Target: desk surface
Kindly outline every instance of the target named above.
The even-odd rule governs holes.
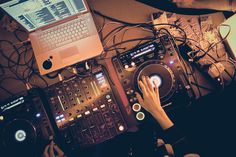
[[[96,10],[107,16],[124,21],[131,23],[143,23],[151,21],[151,14],[161,11],[157,9],[136,1],[128,0],[89,0],[89,5],[90,3],[91,8]],[[4,83],[5,84],[4,88],[6,88],[10,91],[20,92],[23,88],[25,91],[25,85],[18,81],[12,80],[5,80]],[[131,29],[126,32],[124,39],[130,39],[142,37],[149,35],[149,33],[140,29]],[[204,78],[197,70],[196,73],[198,76],[198,83],[211,89],[215,87],[211,83]],[[9,40],[14,42],[18,42],[12,34],[2,29],[0,31],[0,39]],[[222,13],[217,13],[211,15],[216,27],[222,20],[223,22],[224,17]],[[106,34],[116,27],[120,26],[120,24],[114,23],[106,24],[102,31],[104,35]],[[95,21],[99,30],[103,24],[104,20],[100,15],[95,15]],[[195,92],[197,97],[201,95],[205,95],[209,93],[209,91],[202,88],[200,90],[193,86]],[[2,100],[10,95],[2,90],[0,90]],[[19,32],[20,37],[27,40],[27,34]],[[58,81],[57,79],[53,80],[46,79],[50,84],[54,83]],[[111,39],[106,41],[108,45],[112,45]],[[132,42],[123,46],[129,47],[128,48],[132,46]],[[114,52],[109,52],[109,55],[114,55]],[[2,60],[2,64],[6,64],[6,61]],[[106,20],[105,22],[108,23],[112,21]],[[40,82],[39,86],[44,83]],[[12,85],[14,81],[15,82],[13,87]],[[187,18],[192,16],[186,16]],[[117,40],[119,42],[119,36]],[[10,74],[7,71],[6,74]],[[37,78],[34,82],[36,82]]]
[[[199,108],[194,107],[195,110],[193,116],[190,111],[187,115],[183,115],[188,117],[192,116],[193,122],[187,122],[187,129],[190,129],[190,133],[194,138],[192,139],[198,140],[198,144],[201,145],[202,149],[208,147],[215,142],[218,147],[216,148],[221,148],[219,145],[228,145],[221,142],[227,142],[231,141],[223,138],[231,138],[232,133],[227,135],[229,129],[231,133],[232,125],[231,127],[233,117],[231,116],[233,111],[229,106],[232,104],[228,101],[224,108],[217,104],[212,104],[212,99],[210,99],[205,101]],[[157,12],[159,10],[148,6],[138,2],[131,0],[88,0],[92,8],[97,10],[108,16],[113,17],[120,20],[125,21],[132,23],[142,23],[150,21],[150,14]],[[16,93],[23,90],[26,90],[25,86],[22,82],[11,79],[7,79],[2,85],[9,90]],[[126,38],[133,38],[147,35],[147,32],[138,30],[132,30],[126,34]],[[17,41],[12,34],[2,29],[0,31],[0,39],[4,39],[12,41],[17,43]],[[221,13],[217,13],[212,15],[216,26],[223,21],[224,17]],[[197,72],[199,83],[208,86],[212,87],[212,84],[208,81],[198,72]],[[104,19],[99,16],[95,15],[95,20],[98,25],[99,29],[102,25]],[[111,29],[117,26],[117,24],[108,24],[104,30],[104,34],[108,33]],[[10,95],[3,91],[5,90],[0,90],[0,100],[3,100]],[[33,82],[39,84],[39,86],[44,86],[43,82],[36,80],[40,78],[35,78]],[[58,79],[50,80],[45,78],[50,84],[54,83],[58,81]],[[201,138],[207,138],[214,141],[211,142],[207,141],[201,142]],[[23,33],[19,33],[19,37],[26,38],[27,34]],[[202,89],[201,88],[203,95],[209,94],[209,91]],[[219,103],[225,103],[219,96],[214,103],[219,99]],[[228,99],[232,96],[232,92],[231,95],[226,96],[222,98]],[[211,106],[216,107],[217,112],[212,110]],[[221,125],[227,125],[222,128],[218,128],[218,124]],[[199,98],[198,90],[195,87],[196,94]],[[231,114],[221,113],[223,112],[227,112],[231,110]],[[10,72],[6,71],[5,75],[11,75]],[[186,130],[186,122],[185,124],[182,128]],[[224,135],[224,137],[220,136],[222,130]],[[208,105],[211,104],[210,107],[206,107],[203,105]],[[1,59],[1,64],[6,62]],[[229,128],[226,132],[224,128]],[[219,115],[223,116],[222,118],[217,116]],[[210,150],[214,151],[215,147]],[[214,129],[210,129],[212,125]],[[1,80],[2,78],[5,76],[1,76]],[[227,150],[225,147],[223,150]],[[109,54],[112,55],[114,52]],[[200,104],[202,101],[200,99]],[[210,110],[211,114],[209,115]],[[212,135],[215,133],[216,135]],[[218,146],[217,142],[219,142]],[[207,134],[204,133],[207,132]]]

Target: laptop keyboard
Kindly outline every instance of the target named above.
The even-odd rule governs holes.
[[[44,52],[60,47],[78,40],[85,38],[89,36],[89,32],[86,20],[89,20],[85,18],[79,18],[77,19],[76,19],[61,25],[56,26],[58,27],[53,27],[52,29],[46,30],[40,33],[39,34],[39,41],[42,46],[42,49]]]

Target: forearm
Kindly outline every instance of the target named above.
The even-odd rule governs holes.
[[[232,2],[232,6],[231,10],[234,12],[236,12],[236,0],[233,0]]]
[[[191,149],[187,140],[185,136],[174,126],[173,126],[169,128],[164,131],[164,136],[163,138],[165,142],[166,143],[170,144],[172,147],[174,152],[174,156],[179,157],[181,157],[191,152]]]
[[[197,8],[202,8],[218,10],[233,11],[235,12],[236,10],[236,0],[222,0],[218,1],[214,0],[204,0],[206,1],[200,0],[195,0],[191,3],[178,3],[177,1],[177,5],[180,7]]]

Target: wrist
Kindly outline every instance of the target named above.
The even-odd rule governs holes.
[[[164,110],[165,109],[161,109],[157,111],[152,113],[152,115],[157,121],[159,123],[163,130],[165,130],[173,126],[174,125],[173,123],[168,116]]]
[[[231,5],[231,11],[235,12],[236,10],[236,0],[232,0],[232,5],[231,3],[232,7]]]

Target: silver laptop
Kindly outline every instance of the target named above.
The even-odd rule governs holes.
[[[103,50],[102,44],[99,38],[98,33],[87,3],[85,0],[11,0],[10,2],[4,3],[0,5],[3,10],[4,10],[24,27],[29,33],[29,38],[30,38],[34,53],[38,66],[41,75],[43,75],[87,59],[94,57],[99,55]]]
[[[224,37],[225,39],[225,43],[229,51],[230,56],[235,60],[236,60],[236,14],[235,14],[232,16],[220,25],[220,33],[223,39]]]

